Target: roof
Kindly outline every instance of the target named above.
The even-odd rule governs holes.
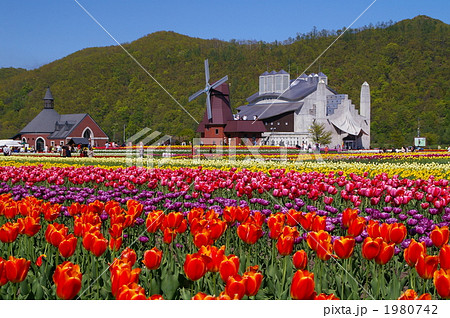
[[[254,105],[246,105],[238,107],[239,113],[241,117],[245,115],[249,118],[253,118],[253,116],[257,116],[259,120],[262,120],[289,112],[297,111],[299,109],[303,106],[303,102],[294,102],[290,103],[278,103],[274,104]]]
[[[349,108],[349,106],[346,106],[342,111],[337,113],[335,112],[330,118],[330,122],[336,127],[342,131],[343,131],[351,135],[359,135],[361,131],[364,133],[366,133],[362,128],[358,122],[356,121]]]
[[[54,130],[52,134],[47,138],[51,139],[61,139],[65,138],[70,135],[70,134],[75,127],[89,114],[86,113],[83,113],[79,114],[72,114],[60,115],[60,119],[54,124]]]
[[[268,75],[270,74],[266,71],[259,76],[262,76]]]
[[[283,70],[281,70],[276,74],[288,74],[285,70],[281,69]]]
[[[226,126],[224,130],[224,132],[261,132],[261,133],[266,131],[264,124],[261,121],[257,120],[256,121],[252,120],[230,120],[232,121],[228,121]]]
[[[319,72],[318,75],[323,77],[327,77],[326,76],[323,72]]]
[[[54,100],[54,99],[50,90],[50,87],[47,87],[47,89],[45,95],[43,99],[46,100]]]
[[[51,133],[55,131],[55,123],[59,120],[60,116],[55,110],[51,108],[47,108],[42,110],[38,115],[21,130],[20,133]]]

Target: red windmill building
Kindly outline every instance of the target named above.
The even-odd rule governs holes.
[[[234,117],[231,109],[229,95],[229,86],[226,82],[229,76],[225,76],[213,84],[209,84],[209,65],[208,60],[205,60],[205,71],[206,85],[204,89],[200,90],[189,97],[189,102],[193,100],[205,92],[206,96],[206,104],[207,108],[202,120],[197,128],[197,132],[201,133],[202,143],[219,145],[228,144],[240,144],[242,138],[247,138],[254,144],[258,143],[261,138],[262,133],[266,131],[263,123],[255,118],[248,118],[248,120],[238,119]]]

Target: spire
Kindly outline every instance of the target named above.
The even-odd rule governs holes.
[[[50,90],[50,87],[47,87],[47,89],[44,98],[43,97],[44,103],[44,109],[53,109],[54,107],[54,99]]]

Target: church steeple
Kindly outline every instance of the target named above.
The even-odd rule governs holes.
[[[47,90],[43,99],[44,101],[44,109],[53,109],[54,107],[54,99],[50,90],[50,87],[47,87]]]

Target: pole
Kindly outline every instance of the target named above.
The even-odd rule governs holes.
[[[125,133],[126,124],[124,124],[123,127],[123,141],[125,144],[126,140],[126,131]]]
[[[420,137],[420,118],[418,118],[418,124],[417,133],[417,137]]]

